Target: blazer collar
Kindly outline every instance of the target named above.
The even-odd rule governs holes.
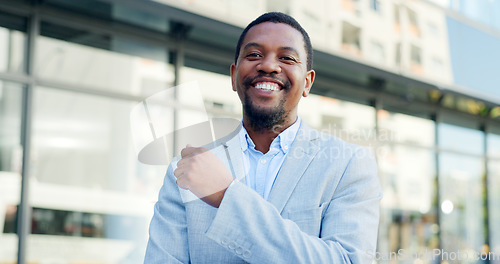
[[[274,184],[269,195],[268,201],[272,203],[278,210],[281,213],[293,191],[309,165],[320,148],[313,142],[319,138],[318,131],[312,129],[303,122],[302,123],[296,138],[277,176]]]
[[[228,158],[229,166],[233,175],[235,179],[246,184],[245,174],[243,160],[243,155],[240,142],[239,131],[243,128],[241,122],[237,129],[237,133],[227,141],[221,142],[221,144],[225,150],[229,157]]]

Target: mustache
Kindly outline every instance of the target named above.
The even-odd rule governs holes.
[[[278,83],[282,83],[283,85],[282,89],[287,90],[291,87],[291,85],[290,81],[282,79],[273,74],[259,74],[253,77],[248,77],[243,80],[243,85],[246,87],[248,87],[252,85],[257,79],[265,77],[268,78],[276,80]]]

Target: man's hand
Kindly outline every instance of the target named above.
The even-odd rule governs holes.
[[[233,180],[233,178],[231,174],[224,165],[223,162],[212,153],[206,149],[192,147],[189,145],[181,151],[181,160],[177,163],[177,167],[174,172],[177,179],[177,185],[183,189],[189,190],[198,197],[208,204],[218,208],[221,202],[225,192]]]

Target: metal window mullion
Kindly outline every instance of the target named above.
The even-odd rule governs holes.
[[[182,43],[183,42],[181,38],[179,38],[177,48],[175,52],[174,67],[174,100],[178,103],[179,92],[177,87],[180,83],[180,72],[184,64],[184,49]],[[176,106],[173,110],[173,141],[172,152],[174,157],[176,152],[178,147],[176,133],[178,126],[179,113],[178,112],[179,110]]]
[[[379,122],[378,113],[382,108],[382,101],[381,97],[377,94],[374,98],[372,102],[372,106],[374,109],[374,114],[373,118],[375,119],[374,127],[375,131],[375,158],[377,162],[378,165],[380,161],[378,154],[379,153],[379,149],[383,147],[378,143],[379,133],[380,135],[379,126]],[[382,211],[380,207],[379,212],[379,225],[379,233],[383,234],[384,235],[382,239],[388,239],[388,231],[384,230],[381,229],[382,220],[387,221],[387,219],[385,219],[385,214],[384,216],[385,211]],[[381,248],[381,238],[380,234],[379,234],[379,238],[377,240],[377,248],[379,249]],[[385,183],[381,181],[380,177],[381,173],[378,172],[379,182],[380,182],[383,187]]]
[[[491,239],[492,233],[490,226],[489,211],[489,187],[488,183],[489,179],[489,174],[488,165],[489,161],[488,156],[488,139],[487,135],[488,129],[488,122],[484,121],[483,129],[484,159],[484,173],[483,182],[482,186],[484,191],[483,204],[483,208],[486,210],[483,210],[484,232],[483,230],[485,236],[484,241],[486,245],[490,246]],[[490,258],[487,259],[485,263],[490,263]],[[487,251],[486,254],[490,254]]]
[[[175,46],[176,48],[174,54],[174,98],[175,102],[178,102],[179,96],[178,85],[180,85],[180,73],[182,69],[185,65],[185,41],[190,27],[183,24],[173,23],[172,28],[173,26],[172,32],[175,38]],[[179,118],[179,108],[175,107],[173,109],[173,142],[172,151],[174,157],[178,148],[176,132],[178,128]]]
[[[26,64],[29,81],[23,90],[22,105],[21,134],[21,144],[23,148],[22,161],[22,174],[20,198],[17,223],[18,245],[17,263],[22,264],[26,263],[27,242],[28,236],[31,231],[31,207],[29,199],[30,191],[30,157],[32,130],[31,132],[32,122],[33,91],[36,84],[34,78],[34,63],[36,40],[39,34],[40,26],[38,13],[35,8],[32,14],[29,18]]]
[[[439,106],[436,110],[434,118],[435,125],[434,128],[434,140],[435,138],[434,146],[435,152],[434,150],[435,170],[435,192],[436,206],[435,210],[436,216],[436,223],[438,226],[437,236],[438,238],[438,244],[437,248],[442,249],[443,244],[442,239],[442,235],[441,212],[440,207],[441,203],[440,190],[440,167],[439,160],[440,156],[439,145],[439,125],[441,121],[441,112]]]

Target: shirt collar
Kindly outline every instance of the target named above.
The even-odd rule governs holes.
[[[289,127],[283,131],[275,138],[271,144],[271,146],[278,146],[282,152],[286,154],[289,150],[296,137],[299,128],[301,123],[300,117],[297,117],[297,120]],[[255,149],[255,145],[252,140],[249,136],[247,131],[242,124],[242,128],[239,133],[241,148],[243,152],[250,148]]]

